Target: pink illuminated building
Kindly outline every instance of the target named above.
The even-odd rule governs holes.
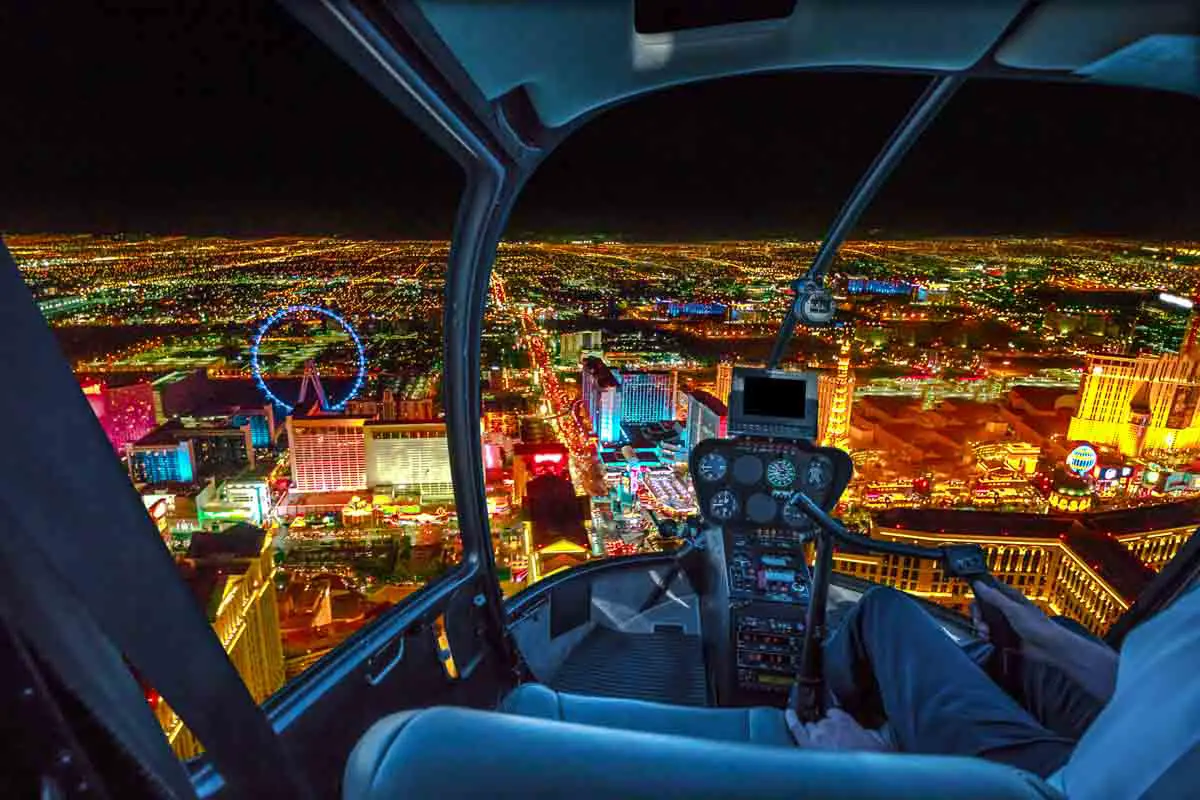
[[[136,442],[156,427],[153,386],[148,382],[142,381],[124,386],[112,387],[96,381],[86,381],[81,384],[81,388],[115,450],[124,452],[126,445]]]

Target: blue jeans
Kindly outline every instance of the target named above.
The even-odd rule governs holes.
[[[900,749],[907,752],[975,756],[1015,766],[1046,778],[1064,764],[1078,739],[1103,706],[1056,668],[1029,660],[1021,664],[1016,698],[1003,690],[969,657],[911,597],[891,588],[877,587],[868,592],[828,638],[823,652],[827,685],[841,707],[869,728],[887,722]]]

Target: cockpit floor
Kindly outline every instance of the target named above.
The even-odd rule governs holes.
[[[647,700],[679,705],[702,706],[708,705],[702,644],[700,637],[675,631],[633,634],[597,627],[571,652],[549,684],[556,690],[581,694]]]

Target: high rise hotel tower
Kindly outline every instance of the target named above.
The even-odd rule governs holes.
[[[1078,407],[1070,422],[1068,439],[1117,447],[1126,456],[1137,456],[1146,452],[1200,450],[1200,349],[1197,345],[1197,317],[1192,316],[1179,354],[1145,354],[1128,357],[1094,356],[1088,360],[1078,393]]]
[[[848,337],[842,343],[836,372],[822,374],[818,381],[818,402],[819,410],[818,427],[819,445],[845,449],[849,443],[849,434],[854,388],[854,377],[850,367],[850,341]]]
[[[732,360],[724,359],[719,362],[717,369],[715,394],[717,399],[727,406],[732,387],[733,370],[734,364]]]

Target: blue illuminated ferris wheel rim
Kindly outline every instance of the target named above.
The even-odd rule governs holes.
[[[275,404],[283,408],[289,413],[294,410],[294,406],[285,402],[271,391],[263,377],[259,357],[259,347],[264,335],[283,318],[296,313],[307,311],[320,314],[338,323],[354,342],[357,356],[357,369],[354,381],[346,395],[337,402],[329,404],[329,410],[342,410],[348,401],[354,398],[361,388],[366,375],[366,360],[364,347],[356,331],[344,318],[328,308],[311,305],[293,305],[281,309],[267,318],[257,331],[251,347],[251,363],[253,376],[260,390]]]

